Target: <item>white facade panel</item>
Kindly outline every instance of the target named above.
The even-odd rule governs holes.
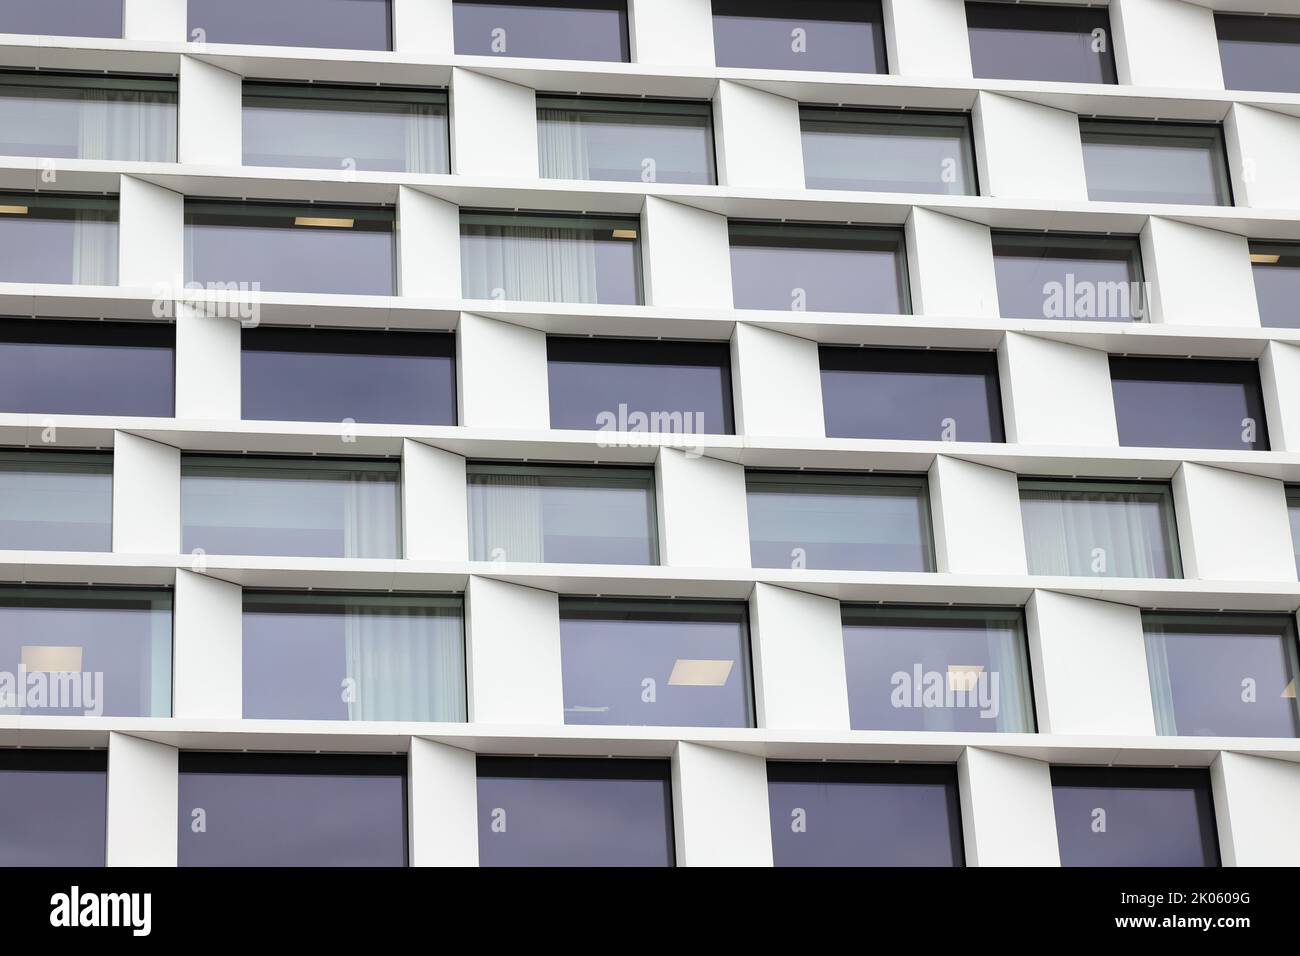
[[[967,746],[958,763],[958,771],[966,866],[1060,866],[1049,764],[1039,760]]]
[[[409,830],[409,858],[412,866],[431,867],[473,867],[479,864],[478,839],[476,756],[472,751],[413,736],[410,743],[408,778]]]
[[[663,447],[657,458],[655,476],[659,518],[660,562],[669,566],[734,568],[747,566],[749,562],[748,522],[744,468],[737,464],[704,456],[694,451]]]
[[[536,179],[538,175],[538,149],[535,93],[533,89],[492,76],[458,67],[452,70],[451,94],[451,140],[452,170],[459,175],[519,179]]]
[[[980,318],[993,318],[999,314],[990,228],[986,225],[916,206],[905,223],[905,233],[913,312],[920,315]]]
[[[1014,473],[946,455],[938,455],[929,471],[930,497],[937,569],[942,572],[981,574],[1026,574],[1026,560],[1017,477]]]
[[[1172,481],[1185,577],[1214,580],[1295,581],[1296,567],[1288,521],[1285,485],[1280,481],[1185,461]]]
[[[457,421],[467,426],[525,429],[548,429],[550,421],[546,335],[540,331],[480,315],[462,312],[457,333],[457,361],[460,413]]]
[[[179,568],[176,572],[173,633],[174,711],[176,717],[237,719],[243,716],[243,646],[242,631],[243,597],[241,587],[202,573]]]
[[[1007,441],[1030,445],[1064,445],[1090,447],[1115,447],[1119,443],[1108,357],[1106,352],[1015,332],[1007,332],[998,353]]]
[[[982,90],[978,95],[973,117],[976,155],[982,181],[982,194],[992,197],[1065,201],[1084,201],[1088,196],[1077,114],[1052,107]],[[1024,148],[1031,142],[1033,149]]]
[[[727,217],[651,196],[646,198],[642,222],[646,260],[646,299],[650,305],[728,309],[733,304]]]
[[[720,183],[728,186],[800,189],[804,188],[804,176],[799,104],[794,100],[729,80],[723,80],[718,83],[714,101],[714,127]]]
[[[469,691],[469,718],[472,723],[544,725],[560,727],[564,720],[558,601],[554,593],[480,576],[471,576],[466,592],[466,631]]]
[[[154,554],[176,554],[180,549],[180,452],[177,448],[122,431],[113,434],[113,504],[112,511],[113,549],[115,553]]]
[[[741,322],[736,324],[731,344],[734,403],[737,433],[752,436],[773,436],[794,440],[823,438],[825,431],[818,343],[812,340]]]
[[[109,732],[109,743],[106,844],[106,864],[111,867],[176,866],[178,851],[178,751],[172,747],[123,733]]]
[[[839,601],[792,589],[758,582],[750,599],[750,627],[753,652],[758,725],[767,729],[839,731],[850,728],[841,608]]]
[[[682,741],[677,744],[672,761],[674,825],[678,865],[707,867],[772,866],[772,846],[765,760],[759,757]]]
[[[1242,236],[1160,217],[1152,216],[1140,235],[1144,271],[1150,294],[1153,322],[1174,325],[1211,326],[1252,328],[1260,325],[1257,299],[1249,259],[1248,241]]]

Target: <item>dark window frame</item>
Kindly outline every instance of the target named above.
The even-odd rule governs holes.
[[[1007,32],[1017,31],[1029,34],[1046,31],[1072,34],[1081,36],[1090,35],[1063,26],[1067,13],[1076,15],[1091,14],[1105,19],[1105,31],[1108,42],[1101,69],[1104,78],[1099,82],[1088,80],[1061,80],[1029,77],[1007,78],[1032,82],[1060,82],[1083,83],[1090,85],[1118,85],[1118,77],[1115,53],[1114,32],[1107,7],[1081,3],[1023,3],[1001,0],[969,0],[964,4],[968,35],[971,30],[972,10],[979,11],[975,19],[985,18],[974,29],[1001,30]],[[1002,79],[997,76],[982,76],[976,67],[976,79]],[[1048,26],[1048,21],[1062,24],[1062,27]],[[1038,21],[1023,25],[1037,16]],[[976,58],[971,44],[972,59]]]
[[[1129,249],[1130,282],[1135,283],[1139,290],[1146,289],[1146,277],[1139,235],[1062,231],[1039,231],[993,228],[991,234],[996,277],[999,243],[1004,247],[1076,249],[1091,244],[1098,251],[1106,244]],[[1141,304],[1142,314],[1130,319],[1082,319],[1082,321],[1115,321],[1150,322],[1150,304],[1144,291]],[[1033,316],[1050,321],[1081,321],[1078,317],[1049,318],[1045,316]],[[1099,258],[1098,261],[1119,261]],[[998,311],[1002,314],[1002,307],[1000,302]],[[1008,316],[1004,318],[1026,318]]]
[[[454,9],[460,6],[521,6],[531,8],[592,9],[621,13],[620,60],[538,57],[542,59],[554,59],[561,62],[624,63],[634,62],[632,55],[632,16],[627,0],[453,0],[453,51],[455,55],[482,56],[505,59],[528,59],[534,57],[522,57],[508,53],[498,54],[492,53],[484,54],[463,52],[455,48]]]
[[[864,76],[891,74],[883,0],[838,0],[817,3],[806,0],[766,0],[767,5],[762,12],[753,12],[758,4],[748,0],[715,0],[712,4],[711,28],[716,48],[717,27],[716,23],[719,15],[724,17],[742,15],[731,11],[743,11],[752,19],[782,19],[779,8],[783,4],[790,9],[792,16],[797,12],[797,18],[812,21],[867,23],[875,27],[873,57],[878,68],[871,72],[852,71]],[[779,67],[717,63],[720,68],[778,70],[783,68]],[[805,69],[790,68],[786,72],[843,72],[838,70],[828,70],[823,65]],[[837,7],[849,8],[844,14],[838,13]],[[862,10],[861,16],[846,16]],[[726,7],[719,13],[719,5]]]
[[[1245,451],[1267,451],[1271,450],[1266,404],[1258,362],[1254,359],[1187,358],[1181,357],[1137,355],[1109,355],[1109,373],[1113,391],[1115,381],[1159,381],[1165,383],[1220,384],[1240,385],[1246,392],[1246,403],[1249,411],[1252,404],[1256,405],[1257,438],[1252,449],[1229,449]],[[1115,401],[1117,429],[1122,428],[1120,403]],[[1125,444],[1121,439],[1119,447],[1185,447],[1177,445],[1145,446]],[[1193,375],[1182,373],[1183,368],[1199,374]],[[1136,373],[1140,368],[1143,373],[1139,378]],[[1116,376],[1117,366],[1123,374]]]
[[[1268,39],[1260,39],[1260,34],[1276,37],[1279,31],[1290,35],[1284,41],[1271,41],[1278,45],[1295,46],[1295,60],[1300,65],[1300,15],[1274,13],[1262,14],[1242,14],[1225,11],[1215,11],[1214,16],[1217,49],[1220,57],[1221,70],[1226,65],[1223,61],[1223,42],[1270,43]],[[1300,79],[1294,89],[1278,89],[1274,87],[1233,87],[1224,68],[1225,85],[1229,90],[1238,89],[1248,92],[1274,92],[1291,93],[1300,92]],[[1237,34],[1225,37],[1225,32]]]
[[[1211,205],[1215,208],[1228,208],[1236,206],[1224,131],[1223,122],[1209,122],[1079,116],[1078,120],[1081,143],[1086,148],[1090,136],[1105,137],[1141,137],[1147,142],[1132,145],[1154,146],[1153,140],[1166,140],[1180,137],[1204,139],[1209,145],[1208,151],[1214,170],[1214,184],[1218,202]],[[1096,202],[1167,204],[1169,200],[1157,200],[1148,198],[1130,199],[1093,199],[1090,194],[1087,201]],[[1176,205],[1204,205],[1196,203],[1172,203]],[[1086,187],[1086,164],[1085,160],[1085,183]]]

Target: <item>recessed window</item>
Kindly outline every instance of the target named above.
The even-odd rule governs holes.
[[[924,476],[881,476],[751,471],[746,474],[751,561],[755,568],[911,571],[933,571],[934,563],[927,486]]]
[[[1106,482],[1021,479],[1019,487],[1028,569],[1031,574],[1141,578],[1176,578],[1182,576],[1171,491],[1166,484],[1154,482]]]
[[[734,434],[729,343],[551,337],[547,341],[551,428],[677,434]]]
[[[1249,251],[1261,324],[1265,327],[1286,328],[1300,328],[1300,244],[1250,242]]]
[[[1215,13],[1219,51],[1225,87],[1230,90],[1300,92],[1300,17],[1271,15],[1266,17]]]
[[[258,719],[457,722],[466,720],[466,677],[461,598],[457,597],[244,591],[243,614],[243,717]]]
[[[540,175],[546,179],[712,184],[716,182],[711,103],[630,99],[608,99],[539,95],[537,99]]]
[[[188,553],[363,558],[400,558],[399,463],[391,461],[315,458],[311,459],[183,456],[181,486],[182,522],[182,550]]]
[[[0,33],[37,35],[118,38],[123,37],[123,0],[4,0],[0,0]]]
[[[888,72],[882,4],[877,0],[712,0],[714,47],[717,66],[882,74]]]
[[[1106,8],[1062,5],[979,2],[968,2],[965,9],[974,77],[982,78],[1115,84],[1117,79],[1109,14]]]
[[[118,280],[118,199],[66,194],[0,193],[0,282],[68,284],[114,286]]]
[[[177,84],[176,80],[94,75],[13,72],[0,74],[0,154],[20,156],[98,160],[170,162],[176,161],[177,113]]]
[[[240,754],[181,752],[179,762],[178,862],[180,866],[398,867],[407,865],[406,758],[401,756],[347,756],[312,754]]]
[[[391,0],[188,0],[188,37],[198,42],[387,51],[392,49]]]
[[[1297,575],[1300,576],[1300,487],[1287,486],[1287,498],[1289,521],[1294,551],[1296,557]]]
[[[479,861],[482,866],[536,866],[671,867],[675,860],[669,761],[654,760],[494,757],[477,757],[477,785]]]
[[[131,323],[52,320],[0,319],[0,411],[11,413],[171,417],[174,409],[174,358],[175,326],[162,323]]]
[[[560,622],[565,724],[587,725],[753,727],[747,614],[745,605],[696,601],[654,601],[561,599]]]
[[[843,637],[851,725],[852,729],[1032,733],[1035,727],[1023,612],[1018,608],[953,608],[884,606],[844,608]]]
[[[1052,767],[1051,776],[1061,866],[1153,867],[1158,866],[1214,867],[1220,862],[1209,771],[1198,769],[1165,769],[1082,767]]]
[[[1232,195],[1228,180],[1222,130],[1219,124],[1182,124],[1178,123],[1079,119],[1089,200],[1097,201],[1163,203],[1202,205],[1232,205]]]
[[[805,312],[844,312],[878,314],[910,314],[904,235],[901,229],[732,221],[729,226],[733,297],[735,308]]]
[[[881,192],[974,195],[977,191],[969,115],[957,114],[806,107],[800,109],[806,186],[811,189],[824,189]]]
[[[107,751],[41,750],[25,749],[0,749],[0,792],[4,792],[4,813],[0,815],[0,866],[7,868],[30,867],[103,867],[106,855],[107,773]]]
[[[658,564],[654,473],[651,469],[472,463],[468,469],[471,560],[484,561],[646,565]]]
[[[611,304],[640,304],[642,300],[639,220],[613,217],[537,214],[461,213],[461,256],[463,295],[468,299]]]
[[[1300,735],[1300,716],[1297,712],[1297,636],[1294,616],[1266,614],[1156,613],[1143,613],[1147,660],[1157,731],[1160,735],[1234,737],[1295,737]]]
[[[293,206],[267,203],[185,201],[185,280],[214,290],[253,293],[260,291],[384,295],[395,294],[395,217],[392,207],[353,207],[318,205]]]
[[[54,451],[0,451],[0,550],[31,550],[107,552],[112,550],[112,455],[99,453],[83,454]]]
[[[1258,367],[1255,361],[1239,361],[1120,357],[1110,357],[1110,368],[1119,439],[1121,446],[1269,450],[1269,442]]]
[[[921,866],[944,867],[965,865],[956,769],[952,766],[842,763],[834,762],[802,763],[769,761],[767,769],[774,861],[776,866]]]
[[[993,352],[936,350],[845,348],[822,346],[820,350],[822,396],[827,437],[990,442],[1004,442],[997,354]]]
[[[453,13],[455,53],[459,54],[577,60],[627,62],[629,58],[627,0],[454,0]]]
[[[322,84],[305,85],[245,82],[243,86],[242,141],[243,165],[422,173],[447,173],[449,169],[448,97],[445,91],[388,87],[357,87]]]
[[[167,717],[171,715],[172,603],[170,592],[140,589],[0,586],[0,669],[8,679],[0,678],[0,714],[37,716],[110,717]]]
[[[426,332],[280,328],[261,326],[242,330],[241,377],[242,417],[246,420],[353,422],[440,425],[456,424],[455,342],[454,335]]]
[[[1002,232],[992,233],[994,264],[1000,315],[1010,318],[1039,318],[1078,321],[1140,321],[1147,317],[1147,299],[1138,237]]]

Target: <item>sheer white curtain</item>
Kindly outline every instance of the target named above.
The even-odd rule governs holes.
[[[72,221],[73,244],[72,282],[76,284],[99,285],[115,285],[117,281],[117,258],[118,224],[115,216],[106,211],[98,209],[81,209],[74,212]]]
[[[1157,735],[1177,735],[1177,727],[1168,657],[1168,642],[1162,628],[1148,626],[1145,630],[1146,656]]]
[[[536,225],[492,224],[474,227],[479,234],[462,246],[467,291],[486,297],[497,297],[494,290],[501,289],[505,299],[516,301],[593,303],[598,299],[596,243],[589,233],[568,227],[546,225],[542,222]]]
[[[1163,576],[1168,572],[1158,564],[1158,552],[1164,542],[1153,539],[1143,518],[1144,507],[1150,507],[1151,496],[1125,492],[1049,491],[1027,490],[1022,493],[1022,511],[1029,569],[1032,574],[1140,577]]]
[[[543,562],[543,528],[541,479],[537,476],[488,474],[476,476],[470,486],[472,559],[477,560],[503,560],[515,562]]]
[[[347,477],[343,495],[344,515],[344,556],[352,558],[395,558],[399,556],[398,539],[398,519],[396,502],[397,486],[390,473],[373,471],[355,471]]]
[[[405,117],[405,125],[406,172],[433,173],[440,171],[442,158],[439,154],[440,145],[436,133],[436,125],[442,113],[431,104],[421,104],[417,103],[408,105],[409,114]]]
[[[583,126],[584,114],[578,111],[542,108],[538,110],[539,150],[539,169],[541,178],[588,180],[591,175],[587,137]]]
[[[131,90],[87,89],[82,92],[79,131],[79,159],[170,162],[176,159],[176,110],[175,97],[169,93]]]
[[[450,609],[413,606],[379,608],[350,605],[344,615],[347,674],[355,683],[355,701],[349,703],[349,720],[463,721],[466,717],[465,670],[461,615]]]
[[[998,674],[998,713],[994,723],[998,732],[1032,732],[1033,726],[1028,710],[1028,664],[1024,650],[1024,639],[1020,628],[991,624],[986,629],[989,659],[989,674]]]

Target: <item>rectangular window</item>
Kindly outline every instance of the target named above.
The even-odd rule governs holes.
[[[1222,129],[1219,124],[1211,124],[1079,119],[1089,200],[1098,201],[1217,205],[1233,205],[1232,194],[1228,179]]]
[[[831,437],[944,441],[1004,442],[997,353],[993,352],[885,348],[881,349],[822,346],[819,350],[826,436]]]
[[[185,280],[218,290],[325,293],[330,294],[395,295],[395,217],[392,207],[357,207],[322,205],[295,206],[278,204],[187,200],[185,204]]]
[[[881,0],[712,0],[714,47],[717,66],[878,74],[888,73],[883,12]]]
[[[994,231],[992,235],[995,273],[1000,315],[1009,318],[1040,318],[1079,321],[1142,321],[1147,315],[1147,299],[1138,237],[1004,232]]]
[[[456,54],[577,60],[626,62],[630,59],[627,0],[453,0],[454,45]]]
[[[177,80],[94,75],[0,72],[0,155],[96,160],[176,162],[177,112]]]
[[[730,347],[728,343],[618,339],[592,339],[551,336],[547,341],[550,419],[552,428],[611,431],[686,434],[734,434]]]
[[[243,165],[421,173],[449,173],[448,97],[446,91],[392,87],[359,87],[325,84],[306,85],[281,83],[245,82],[243,86],[242,134]]]
[[[806,186],[811,189],[855,190],[877,192],[973,195],[978,193],[969,115],[954,114],[815,107],[800,108]]]
[[[112,415],[135,417],[172,417],[174,405],[174,363],[175,325],[160,323],[91,322],[41,319],[0,319],[0,412],[24,414]]]
[[[1258,364],[1254,361],[1205,360],[1134,357],[1110,357],[1110,369],[1120,445],[1138,447],[1203,448],[1242,450],[1269,450],[1269,443]]]
[[[6,0],[0,0],[0,33],[55,36],[68,36],[110,38],[123,38],[123,0]]]
[[[477,757],[477,785],[479,857],[481,866],[578,867],[665,867],[675,865],[670,768],[668,760],[495,757]]]
[[[455,335],[420,331],[311,329],[261,326],[243,329],[241,359],[242,415],[244,420],[350,422],[400,424],[451,425],[456,423]]]
[[[182,552],[215,554],[361,558],[400,558],[399,464],[394,461],[331,459],[184,456],[181,464]]]
[[[1300,328],[1300,244],[1250,242],[1249,251],[1261,324],[1265,327],[1282,328]]]
[[[843,636],[851,727],[855,729],[882,730],[1034,733],[1035,725],[1023,612],[1018,608],[954,608],[885,606],[877,607],[844,607]]]
[[[1294,615],[1265,614],[1163,613],[1143,613],[1147,660],[1157,731],[1160,735],[1234,737],[1300,737],[1300,714],[1296,713],[1297,639]]]
[[[775,866],[859,867],[864,866],[916,866],[949,867],[965,865],[956,767],[939,765],[896,765],[828,762],[804,763],[769,761],[766,768]]]
[[[1300,578],[1300,487],[1287,486],[1287,498],[1289,521],[1294,551],[1296,558],[1297,574]]]
[[[1218,867],[1220,860],[1209,771],[1201,769],[1165,769],[1055,766],[1050,769],[1061,866],[1151,867],[1157,866]],[[1105,828],[1096,825],[1104,818]]]
[[[545,214],[461,213],[461,257],[463,294],[467,299],[610,304],[642,304],[639,220],[589,215],[571,216]]]
[[[540,175],[546,179],[712,184],[716,183],[711,104],[707,102],[548,96],[540,93],[537,98]]]
[[[112,550],[112,454],[83,454],[54,451],[0,451],[0,550],[31,550],[108,552]]]
[[[392,50],[391,0],[188,0],[188,36],[207,43],[219,43],[385,51]]]
[[[40,750],[0,748],[0,790],[4,795],[4,812],[0,816],[0,867],[103,867],[106,861],[107,751]]]
[[[729,225],[733,294],[735,308],[805,312],[844,312],[893,315],[911,313],[903,231],[895,228],[733,221]]]
[[[691,601],[653,601],[560,599],[560,624],[565,724],[704,727],[753,727],[747,611],[744,604]]]
[[[243,717],[255,719],[451,722],[466,721],[466,677],[461,598],[396,594],[293,593],[245,591],[243,602]]]
[[[68,194],[0,193],[0,282],[67,284],[114,286],[118,280],[118,199]]]
[[[1109,14],[1105,7],[987,2],[968,2],[965,9],[973,73],[976,78],[1115,84],[1117,79]]]
[[[182,752],[179,757],[178,862],[180,866],[217,867],[327,867],[399,867],[407,865],[406,757],[402,756],[295,754],[247,754]],[[202,810],[206,828],[195,832],[192,815]]]
[[[652,565],[658,563],[654,471],[642,468],[577,467],[472,463],[468,469],[471,560],[546,563]]]
[[[752,565],[757,568],[793,568],[889,571],[932,571],[934,563],[926,477],[897,475],[890,476],[747,471],[747,503]]]
[[[1179,578],[1182,574],[1171,491],[1167,484],[1152,482],[1020,480],[1019,487],[1029,574],[1139,578]]]
[[[1216,13],[1215,20],[1224,83],[1227,90],[1268,91],[1300,93],[1300,17],[1271,15],[1266,16],[1233,15]]]
[[[172,682],[172,600],[170,592],[138,589],[0,586],[0,669],[11,677],[0,685],[0,714],[44,716],[170,717]]]

